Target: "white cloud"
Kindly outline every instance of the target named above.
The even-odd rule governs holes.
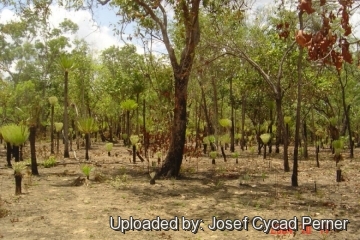
[[[52,13],[49,19],[50,24],[55,27],[66,18],[68,18],[79,26],[79,29],[75,36],[70,36],[73,38],[83,39],[88,42],[91,47],[94,51],[100,51],[112,45],[119,46],[123,45],[113,34],[113,32],[106,26],[100,26],[93,20],[90,12],[85,10],[77,10],[79,11],[70,10],[70,11],[58,6],[52,6],[51,9]]]

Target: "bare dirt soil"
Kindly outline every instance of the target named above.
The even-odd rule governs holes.
[[[291,187],[291,174],[283,171],[281,155],[270,154],[266,160],[256,154],[252,154],[248,151],[240,152],[239,162],[237,165],[234,158],[229,157],[226,163],[220,156],[216,160],[216,165],[212,165],[210,159],[205,155],[199,158],[185,158],[181,170],[182,178],[178,180],[172,179],[156,180],[156,185],[149,185],[149,165],[147,161],[134,164],[130,163],[131,156],[126,148],[120,144],[115,144],[111,157],[107,156],[103,143],[94,143],[90,152],[90,160],[85,163],[83,148],[75,152],[80,161],[75,160],[72,151],[70,159],[57,158],[60,164],[50,168],[39,167],[40,176],[31,176],[30,171],[25,171],[23,179],[22,195],[15,196],[15,183],[13,170],[5,167],[5,149],[1,149],[0,188],[0,238],[9,239],[168,239],[359,239],[360,229],[359,193],[360,151],[356,148],[355,157],[351,162],[348,158],[348,150],[343,151],[345,160],[341,162],[344,181],[336,183],[336,166],[329,149],[320,150],[320,168],[316,168],[313,152],[310,148],[310,160],[300,160],[299,169],[299,187],[295,188]],[[156,217],[167,220],[179,217],[178,226],[172,226],[179,230],[158,231],[154,229],[150,231],[115,231],[110,228],[110,215],[114,218],[113,227],[118,226],[118,215],[123,219],[156,219]],[[266,219],[293,219],[297,217],[299,230],[291,232],[277,232],[273,230],[268,234],[254,228],[251,221],[257,216]],[[301,219],[304,215],[316,219],[348,219],[347,231],[332,231],[325,233],[310,228],[302,232]],[[246,215],[249,219],[248,230],[209,230],[213,217],[220,219],[243,220]],[[202,220],[197,233],[183,230],[183,221],[182,217],[194,220]],[[89,180],[82,180],[85,176],[80,168],[85,164],[94,166]],[[39,164],[48,157],[48,150],[43,147],[37,149]],[[29,159],[28,146],[24,150],[24,159]],[[257,221],[255,227],[259,227],[262,221]],[[157,160],[150,157],[150,163]]]

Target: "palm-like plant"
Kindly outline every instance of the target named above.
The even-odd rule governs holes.
[[[57,155],[59,152],[59,145],[60,133],[63,127],[63,123],[61,122],[55,122],[54,124],[55,130],[57,134]]]
[[[64,130],[64,144],[65,142],[64,149],[64,158],[68,158],[70,157],[69,152],[68,131],[68,80],[68,73],[75,68],[75,62],[73,58],[71,56],[67,55],[62,55],[59,60],[59,65],[60,69],[64,72],[64,112],[63,116]]]
[[[78,120],[77,124],[78,128],[81,133],[85,134],[85,151],[86,149],[85,158],[87,160],[89,160],[88,149],[89,151],[90,135],[92,133],[98,131],[98,125],[95,120],[96,119],[90,118],[85,118]]]
[[[1,127],[0,131],[3,137],[6,142],[11,144],[13,148],[13,154],[15,158],[15,162],[18,162],[20,159],[19,150],[19,146],[23,144],[28,138],[30,133],[29,132],[28,128],[24,125],[9,124]],[[6,159],[8,160],[8,166],[11,166],[11,156],[10,159]]]
[[[14,165],[13,170],[14,168],[15,185],[15,195],[20,195],[22,192],[21,184],[23,175],[23,170],[27,169],[26,168],[26,165],[22,162],[16,162]]]

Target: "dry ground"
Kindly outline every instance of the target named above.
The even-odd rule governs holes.
[[[281,155],[271,155],[268,161],[246,151],[241,153],[239,164],[235,164],[235,160],[229,157],[226,163],[219,157],[216,161],[216,165],[212,165],[208,157],[187,159],[182,166],[182,179],[156,180],[156,185],[149,185],[148,162],[133,164],[129,162],[131,156],[121,144],[115,144],[112,154],[117,156],[108,157],[104,149],[104,143],[94,144],[90,154],[91,159],[88,163],[96,168],[91,172],[90,179],[79,186],[74,186],[74,180],[85,175],[80,171],[83,164],[84,149],[77,151],[80,162],[73,158],[65,160],[59,157],[59,162],[64,164],[49,168],[39,167],[40,176],[32,176],[26,172],[23,181],[23,195],[15,196],[15,183],[12,170],[5,167],[5,150],[1,148],[0,189],[0,238],[9,239],[165,239],[359,239],[360,229],[359,195],[360,151],[355,151],[356,158],[352,161],[346,158],[341,162],[345,181],[336,184],[336,167],[329,150],[322,150],[320,157],[321,168],[316,167],[313,154],[308,161],[300,160],[299,188],[290,187],[291,173],[283,173]],[[254,229],[251,225],[251,221],[256,215],[266,219],[291,219],[295,216],[300,220],[303,215],[318,219],[350,219],[347,231],[332,231],[326,234],[313,230],[308,234],[302,234],[301,229],[293,234],[268,234]],[[179,231],[128,231],[124,234],[111,229],[109,222],[110,216],[114,217],[117,226],[117,216],[127,220],[131,216],[137,219],[153,219],[158,216],[162,219],[170,220],[174,218],[202,219],[201,228],[196,234],[182,230],[182,221],[179,222]],[[250,220],[248,230],[236,231],[211,231],[208,227],[214,215],[219,219],[242,219],[247,215]],[[38,163],[46,157],[46,152],[38,150]],[[313,191],[316,182],[317,192]],[[25,160],[28,154],[25,149]]]

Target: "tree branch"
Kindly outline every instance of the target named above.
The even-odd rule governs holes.
[[[149,13],[151,18],[157,23],[160,28],[165,46],[168,52],[171,63],[174,68],[178,68],[179,65],[173,48],[170,42],[167,30],[167,25],[166,27],[167,21],[167,17],[166,13],[164,9],[162,10],[163,16],[164,21],[163,22],[157,17],[155,13],[150,6],[143,1],[141,0],[134,0],[137,4],[141,6],[147,13]],[[160,8],[160,3],[159,6]]]

